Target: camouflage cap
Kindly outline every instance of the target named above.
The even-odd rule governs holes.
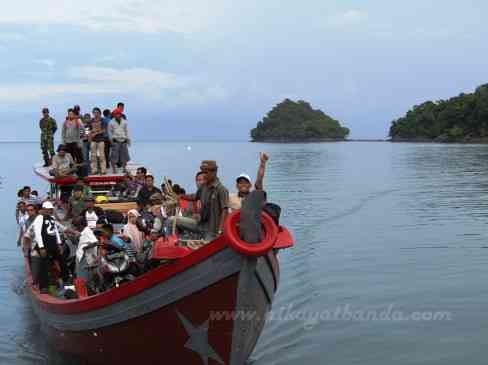
[[[203,160],[201,163],[201,167],[200,165],[201,170],[217,170],[218,167],[216,161],[214,160]]]

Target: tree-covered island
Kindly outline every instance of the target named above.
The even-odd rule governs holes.
[[[349,135],[349,129],[341,126],[339,122],[324,113],[320,110],[313,109],[310,104],[304,101],[300,100],[296,102],[289,99],[286,99],[277,105],[258,123],[256,128],[252,129],[251,134],[253,142],[306,142],[339,141],[343,140]]]
[[[488,83],[478,87],[474,93],[464,94],[446,100],[432,101],[427,101],[420,105],[414,106],[405,116],[393,121],[389,133],[392,141],[407,141],[458,142],[488,142]]]

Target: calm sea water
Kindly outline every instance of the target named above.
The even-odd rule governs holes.
[[[139,143],[132,148],[133,159],[145,162],[158,177],[168,176],[191,191],[193,176],[202,158],[219,160],[221,178],[231,189],[234,177],[243,171],[255,175],[258,151],[268,151],[271,158],[265,182],[271,200],[280,204],[284,210],[283,223],[292,229],[296,239],[296,247],[281,254],[282,275],[273,313],[250,361],[253,365],[288,364],[406,365],[419,364],[486,364],[488,351],[484,345],[488,336],[488,249],[481,248],[488,244],[488,146],[366,143],[306,144],[197,143]],[[0,364],[73,364],[71,360],[62,358],[46,344],[23,290],[22,260],[15,243],[14,205],[16,189],[26,184],[44,192],[48,187],[32,175],[30,165],[40,157],[38,146],[34,144],[0,144],[0,157],[3,162],[0,193],[4,204],[1,214],[0,299]]]

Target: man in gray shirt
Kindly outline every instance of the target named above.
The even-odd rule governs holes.
[[[111,161],[113,174],[117,173],[116,167],[119,163],[122,165],[124,174],[127,172],[126,166],[130,159],[128,148],[130,144],[130,140],[127,121],[122,117],[122,113],[119,109],[115,109],[112,113],[113,117],[108,126],[108,134],[111,145]]]
[[[200,170],[205,173],[207,182],[194,194],[184,195],[183,199],[191,201],[196,201],[200,200],[201,204],[201,208],[198,220],[193,218],[185,217],[172,217],[167,221],[170,228],[176,219],[176,226],[181,229],[200,234],[208,241],[212,240],[222,234],[223,229],[223,225],[228,213],[228,190],[222,184],[217,176],[218,167],[215,161],[208,160],[204,160],[201,164]]]

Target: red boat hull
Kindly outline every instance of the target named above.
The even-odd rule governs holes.
[[[270,310],[278,284],[279,266],[275,249],[263,257],[255,258],[245,257],[230,249],[222,238],[170,265],[163,266],[141,276],[135,280],[120,287],[92,297],[76,300],[61,300],[41,294],[31,286],[31,296],[34,309],[40,319],[43,330],[59,351],[80,357],[90,364],[132,364],[143,361],[148,364],[168,363],[195,364],[224,364],[243,365],[252,352],[264,325],[267,314]]]

